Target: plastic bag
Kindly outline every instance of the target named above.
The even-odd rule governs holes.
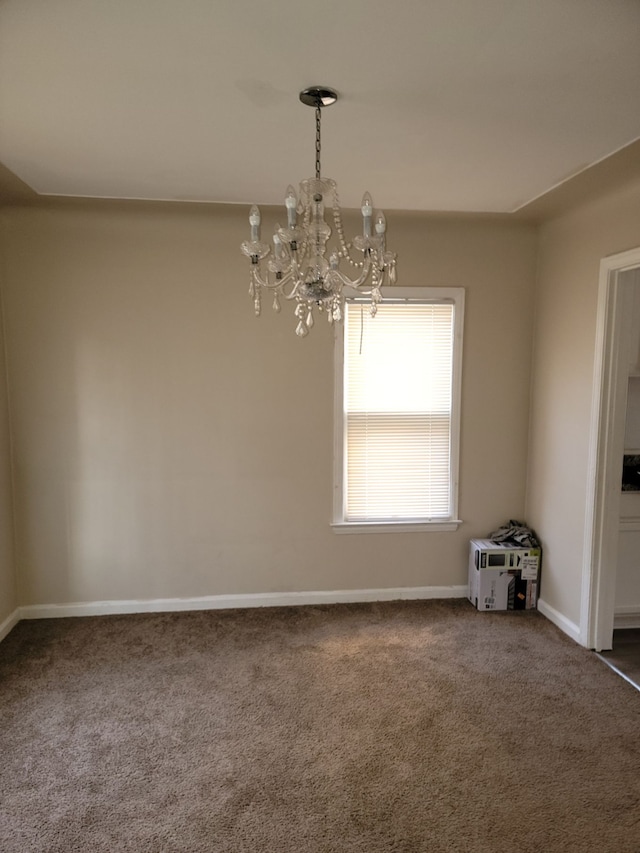
[[[539,548],[540,544],[534,531],[527,527],[525,523],[517,520],[510,520],[497,530],[491,533],[488,538],[496,542],[506,542],[522,548]]]

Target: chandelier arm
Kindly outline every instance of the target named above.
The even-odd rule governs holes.
[[[293,282],[293,287],[289,294],[284,294],[285,300],[291,300],[295,299],[298,295],[299,289],[302,283],[302,280],[297,280]]]
[[[252,271],[253,282],[263,288],[273,291],[277,291],[287,298],[291,298],[285,293],[285,289],[291,282],[295,288],[298,287],[291,270],[284,273],[281,279],[270,279],[268,272],[264,278],[255,266]]]
[[[359,289],[366,281],[372,267],[371,259],[368,256],[362,263],[362,271],[358,278],[353,280],[338,270],[333,270],[332,273],[336,275],[345,287],[346,286],[356,289]],[[376,285],[372,284],[372,290]]]

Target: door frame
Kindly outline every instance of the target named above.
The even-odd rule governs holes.
[[[618,548],[620,489],[626,411],[631,323],[622,273],[640,268],[640,247],[602,258],[600,268],[587,488],[580,636],[581,644],[599,651],[612,648],[614,621],[616,572]]]

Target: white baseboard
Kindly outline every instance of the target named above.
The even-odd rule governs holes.
[[[579,626],[574,623],[542,599],[538,599],[537,606],[538,611],[548,619],[578,644],[584,645],[582,640]]]
[[[19,609],[15,609],[13,613],[8,616],[0,625],[0,642],[4,639],[20,620],[21,617]]]
[[[636,606],[626,606],[616,607],[614,614],[614,629],[635,628],[640,628],[640,607]]]
[[[28,619],[158,612],[305,605],[341,603],[361,603],[378,601],[434,599],[443,598],[463,598],[467,596],[468,586],[455,586],[323,591],[220,595],[189,598],[122,600],[33,605],[24,606],[19,609],[19,618]]]

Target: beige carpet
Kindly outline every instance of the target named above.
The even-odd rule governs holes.
[[[572,643],[536,612],[478,613],[465,601],[313,607],[56,620],[20,623],[0,646],[0,851],[74,853],[182,851],[224,853],[526,853],[533,850],[572,853],[637,853],[640,849],[640,694],[591,653]]]

